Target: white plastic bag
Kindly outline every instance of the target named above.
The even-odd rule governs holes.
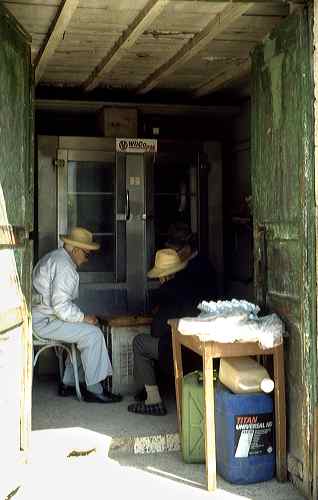
[[[201,313],[198,317],[192,318],[183,318],[178,321],[178,330],[185,335],[197,335],[203,341],[208,341],[213,340],[217,342],[227,343],[238,342],[258,342],[261,348],[267,349],[279,344],[282,342],[283,334],[283,323],[275,313],[264,317],[258,318],[259,307],[246,301],[240,301],[233,299],[232,301],[202,302],[199,306]]]

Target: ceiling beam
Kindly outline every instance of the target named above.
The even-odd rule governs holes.
[[[119,108],[132,107],[146,115],[166,115],[190,116],[195,115],[200,116],[204,115],[225,116],[229,117],[233,116],[239,112],[239,107],[231,105],[213,105],[207,104],[203,105],[197,104],[189,104],[155,103],[151,103],[115,101],[79,101],[63,99],[64,100],[39,99],[35,99],[35,110],[41,112],[59,112],[64,111],[72,113],[82,113],[92,114],[97,112],[106,107],[114,107]]]
[[[79,0],[63,0],[56,16],[50,28],[44,43],[40,49],[35,62],[35,83],[37,84],[41,78],[46,67],[49,61],[54,54],[63,37],[65,31],[70,22],[73,15],[79,4]]]
[[[141,84],[137,90],[137,94],[145,94],[155,87],[159,82],[161,80],[174,72],[187,62],[199,52],[217,36],[230,26],[231,24],[255,4],[251,3],[239,4],[231,3],[225,7],[223,11],[216,15],[201,32],[196,35],[190,40],[169,60],[160,67],[153,73]]]
[[[214,4],[221,3],[229,3],[233,4],[238,3],[250,3],[250,0],[174,0],[174,2],[193,2],[195,1],[201,3],[212,3],[210,4],[216,3]],[[286,5],[287,1],[289,2],[287,3],[298,3],[302,4],[306,3],[306,0],[253,0],[253,3],[260,4],[265,3],[267,4]]]
[[[217,74],[211,78],[199,87],[192,93],[193,97],[198,98],[206,95],[216,90],[221,88],[232,81],[246,76],[250,73],[251,67],[251,63],[250,59],[246,60],[240,60],[225,67],[224,71]]]
[[[82,84],[82,88],[86,91],[92,90],[103,80],[105,76],[118,62],[129,48],[133,46],[137,40],[159,15],[168,3],[170,0],[150,0],[137,16],[132,23],[123,33],[116,43],[91,73],[87,80]]]

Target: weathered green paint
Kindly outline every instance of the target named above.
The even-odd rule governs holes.
[[[9,224],[23,226],[29,231],[33,229],[33,113],[32,90],[32,74],[30,58],[30,49],[28,37],[4,8],[0,4],[0,147],[0,187],[3,191],[5,200]],[[30,274],[32,262],[32,252],[30,244],[26,243],[26,247],[14,251],[23,291],[28,303],[30,296]]]
[[[33,227],[33,116],[32,89],[32,71],[29,38],[8,12],[0,4],[0,186],[0,224],[6,228],[14,226],[27,234]],[[1,352],[3,360],[1,373],[8,374],[7,386],[12,396],[6,403],[1,405],[1,414],[6,425],[1,434],[0,439],[3,444],[1,449],[2,459],[10,460],[15,464],[17,457],[27,459],[31,430],[32,339],[30,305],[32,254],[32,245],[27,238],[24,245],[16,246],[14,253],[18,276],[13,266],[11,270],[11,279],[4,281],[1,294],[12,298],[9,302],[2,300],[2,334],[5,329],[6,319],[11,318],[11,312],[7,315],[7,311],[17,309],[16,320],[9,328],[6,338],[2,337]],[[6,250],[2,247],[0,251],[1,265],[8,265],[7,252],[12,258],[12,250]],[[1,230],[2,243],[6,243],[6,231]]]
[[[300,278],[299,272],[295,266],[295,259],[298,263],[301,258],[301,249],[298,241],[290,241],[270,240],[268,236],[267,241],[267,272],[268,276],[267,289],[269,294],[279,294],[288,298],[293,298],[297,300],[299,296]],[[276,272],[281,269],[284,271],[282,272]]]
[[[273,102],[273,122],[275,129],[279,128],[282,114],[282,66],[284,58],[283,54],[279,54],[279,55],[272,58],[269,63],[269,70],[271,82],[271,91]]]
[[[267,227],[267,234],[269,238],[275,240],[275,239],[279,239],[280,241],[285,240],[293,240],[298,241],[299,237],[299,227],[297,226],[292,226],[292,228],[289,224],[285,224],[282,222],[277,222],[273,223],[273,221],[268,229]]]
[[[296,12],[282,23],[261,46],[257,47],[252,56],[252,172],[255,248],[255,286],[257,299],[268,311],[276,311],[285,322],[288,334],[285,344],[288,425],[287,440],[289,454],[303,464],[303,489],[308,495],[311,487],[312,422],[315,387],[314,369],[315,365],[314,349],[316,332],[315,247],[314,161],[313,148],[313,85],[311,71],[310,27],[308,14],[306,10]]]

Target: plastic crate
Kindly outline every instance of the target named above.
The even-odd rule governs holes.
[[[139,326],[126,326],[122,327],[114,326],[108,327],[106,338],[107,347],[112,361],[113,373],[110,383],[112,391],[115,393],[120,393],[124,395],[133,394],[136,392],[136,387],[134,379],[134,371],[133,340],[137,334],[150,334],[150,325],[141,325]]]

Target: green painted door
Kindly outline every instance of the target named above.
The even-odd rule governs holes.
[[[33,139],[32,95],[31,90],[32,75],[31,71],[29,42],[24,34],[4,8],[0,6],[0,191],[0,287],[1,291],[0,310],[0,406],[1,424],[0,428],[1,460],[10,470],[10,464],[24,457],[27,452],[31,426],[32,335],[30,320],[30,289],[32,257],[32,243],[29,238],[33,223],[33,163],[32,159]],[[6,487],[7,475],[1,481],[1,489]],[[10,492],[1,490],[0,496],[4,498]]]
[[[315,316],[315,236],[313,137],[313,88],[311,72],[309,25],[306,10],[293,14],[260,46],[253,52],[252,60],[252,169],[255,257],[255,279],[256,299],[265,311],[276,311],[286,324],[285,355],[288,430],[287,435],[288,467],[305,492],[310,490],[312,452],[313,380]]]

